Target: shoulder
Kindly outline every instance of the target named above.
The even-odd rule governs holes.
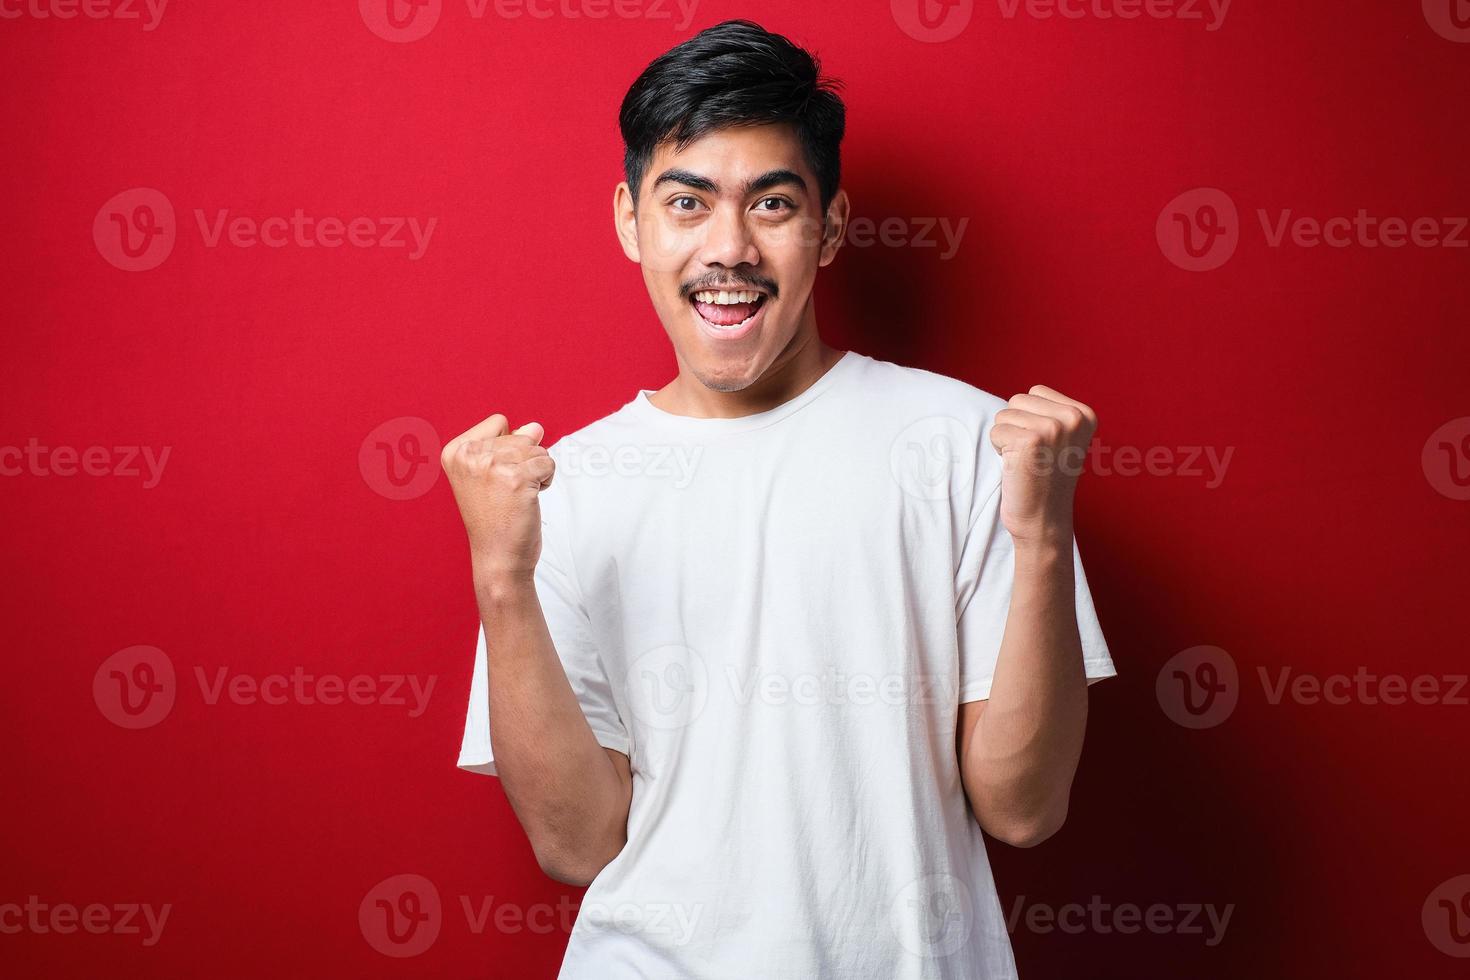
[[[863,374],[865,397],[872,397],[887,407],[907,415],[916,409],[929,416],[947,415],[977,429],[986,426],[996,413],[1007,406],[1008,400],[964,380],[928,370],[860,355],[859,371]]]

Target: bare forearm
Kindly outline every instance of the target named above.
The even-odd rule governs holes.
[[[555,650],[531,579],[505,580],[477,573],[475,582],[479,610],[486,634],[490,729],[497,770],[510,803],[528,835],[543,869],[560,880],[584,883],[619,852],[626,841],[630,788],[590,729]]]
[[[981,826],[1011,842],[1034,843],[1054,832],[1065,818],[1070,787],[1081,754],[1087,714],[1086,679],[1075,609],[1073,555],[1068,534],[1064,543],[1017,545],[1012,596],[990,697],[969,735],[970,743],[962,754],[964,786]]]

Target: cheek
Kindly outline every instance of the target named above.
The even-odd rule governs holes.
[[[811,217],[799,217],[770,226],[762,232],[760,237],[763,255],[772,263],[778,261],[786,265],[803,263],[809,255],[813,263],[821,248],[824,226],[821,220]]]
[[[697,236],[691,231],[661,221],[653,220],[639,224],[639,245],[640,263],[646,270],[665,275],[679,275],[685,270],[697,248]]]

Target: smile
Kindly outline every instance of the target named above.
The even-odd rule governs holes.
[[[766,303],[767,294],[754,290],[701,290],[691,294],[690,301],[702,326],[707,334],[722,340],[732,340],[744,336],[754,328]]]

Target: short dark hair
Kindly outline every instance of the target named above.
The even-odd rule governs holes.
[[[711,131],[733,126],[776,123],[792,123],[818,183],[823,214],[840,184],[840,144],[845,131],[845,107],[837,92],[843,83],[820,75],[820,60],[785,37],[746,20],[728,20],[704,30],[653,60],[628,90],[620,108],[619,123],[625,148],[624,169],[636,205],[640,185],[658,144],[671,140],[680,151]]]

